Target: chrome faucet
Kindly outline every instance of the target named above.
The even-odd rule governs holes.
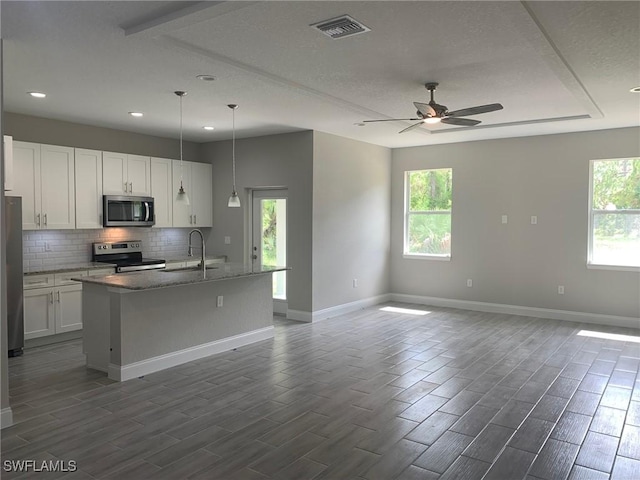
[[[202,268],[203,273],[207,272],[206,271],[205,258],[205,244],[203,235],[200,229],[194,229],[189,232],[189,237],[188,256],[193,256],[192,237],[192,233],[196,232],[200,235],[201,239],[201,262],[198,266]]]

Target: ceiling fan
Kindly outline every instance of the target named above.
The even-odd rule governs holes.
[[[439,83],[432,82],[425,84],[425,88],[430,91],[430,103],[425,103],[413,102],[418,111],[416,112],[417,118],[394,119],[372,120],[363,120],[364,123],[391,121],[420,121],[398,132],[403,133],[411,130],[425,123],[430,124],[442,123],[460,126],[472,126],[479,125],[480,121],[461,117],[486,113],[503,109],[502,105],[498,103],[489,104],[461,109],[449,112],[446,106],[438,104],[434,101],[434,93]]]

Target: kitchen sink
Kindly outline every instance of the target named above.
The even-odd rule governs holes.
[[[170,273],[176,272],[177,273],[194,272],[198,271],[202,271],[202,267],[196,266],[192,266],[194,267],[185,267],[176,269],[164,270],[165,272]],[[207,265],[205,270],[212,270],[220,268],[218,267],[220,266],[211,265]]]

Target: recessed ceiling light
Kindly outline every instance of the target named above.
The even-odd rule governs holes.
[[[216,77],[212,75],[204,74],[200,74],[202,75],[197,75],[197,77],[196,78],[203,81],[215,81],[216,79]]]
[[[41,92],[28,92],[32,97],[39,98],[45,98],[46,96],[46,94]]]
[[[635,93],[640,93],[640,86],[636,87],[635,87],[631,89],[630,88],[630,92]]]
[[[214,130],[214,127],[212,126],[203,126],[203,129],[206,130],[210,131]]]
[[[143,113],[139,112],[129,112],[129,115],[135,117],[142,117],[143,115]]]

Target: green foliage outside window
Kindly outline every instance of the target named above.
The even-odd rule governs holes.
[[[640,266],[640,158],[630,159],[598,160],[593,162],[592,219],[592,263],[617,265]]]
[[[435,169],[407,172],[408,193],[407,234],[405,249],[405,253],[412,254],[441,255],[451,255],[451,218],[452,196],[452,169]]]

